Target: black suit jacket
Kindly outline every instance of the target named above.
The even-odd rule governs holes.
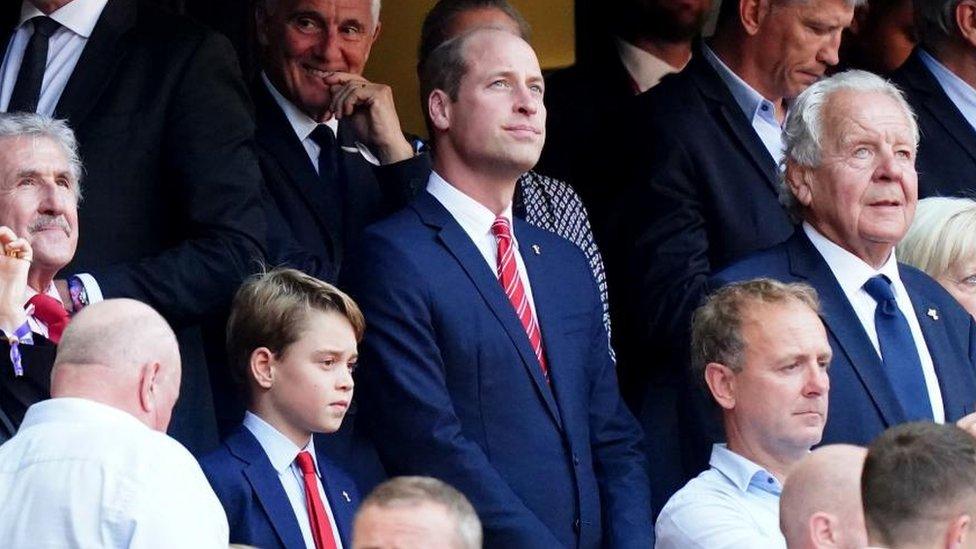
[[[709,275],[736,258],[787,239],[794,228],[777,198],[777,171],[775,163],[720,76],[698,50],[682,73],[665,78],[659,85],[636,98],[626,118],[633,124],[620,141],[633,147],[625,153],[632,185],[617,208],[606,255],[622,390],[643,421],[652,449],[649,457],[659,472],[653,492],[658,508],[697,468],[697,464],[682,463],[675,437],[684,444],[704,444],[705,436],[694,436],[699,422],[687,419],[700,412],[693,404],[700,399],[687,376],[687,347],[690,316],[699,303]],[[682,450],[685,455],[700,455],[696,446]]]
[[[0,340],[0,443],[12,437],[23,420],[26,410],[33,404],[50,398],[50,374],[56,354],[56,346],[46,338],[36,333],[32,335],[34,341],[34,345],[19,345],[24,375],[16,377],[10,357],[10,347],[6,339]]]
[[[373,166],[357,151],[351,131],[341,122],[338,133],[340,181],[334,182],[343,201],[339,204],[330,199],[307,153],[286,117],[262,81],[258,79],[252,87],[256,110],[258,151],[261,169],[265,178],[269,227],[269,259],[276,264],[287,264],[329,281],[337,280],[340,268],[365,226],[403,206],[426,182],[430,169],[428,157],[425,153],[408,160],[385,166]]]
[[[85,168],[84,201],[79,209],[80,239],[77,254],[64,273],[89,272],[96,278],[106,298],[131,297],[147,303],[163,314],[179,333],[183,365],[183,386],[170,431],[195,453],[216,446],[217,440],[199,323],[226,306],[242,279],[254,270],[263,253],[265,225],[259,197],[260,176],[253,148],[253,124],[248,113],[247,95],[233,49],[226,39],[182,17],[164,11],[146,0],[109,0],[97,23],[55,109],[55,117],[67,119],[77,135]],[[8,2],[1,8],[0,47],[6,48],[18,18],[20,2]]]
[[[906,62],[892,75],[892,79],[905,93],[916,114],[921,135],[916,163],[918,173],[920,197],[933,196],[972,195],[976,188],[973,176],[976,172],[976,132],[946,94],[934,76],[923,63],[917,47]]]

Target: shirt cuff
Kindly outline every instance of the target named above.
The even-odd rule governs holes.
[[[92,275],[85,273],[74,274],[73,276],[79,280],[83,286],[87,295],[89,305],[105,300],[99,285]]]

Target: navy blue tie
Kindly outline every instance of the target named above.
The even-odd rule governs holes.
[[[906,420],[932,420],[933,416],[918,351],[908,323],[898,306],[891,287],[891,282],[885,275],[878,275],[868,280],[864,286],[865,291],[877,302],[874,320],[881,351],[885,372],[906,415]]]

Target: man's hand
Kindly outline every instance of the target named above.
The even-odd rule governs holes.
[[[325,83],[331,87],[332,100],[330,108],[324,119],[334,116],[338,119],[346,118],[351,125],[357,140],[367,146],[378,158],[382,164],[390,164],[411,158],[415,153],[403,135],[394,104],[392,89],[387,85],[369,82],[361,76],[349,73],[335,72],[325,78]]]
[[[31,246],[26,239],[17,237],[13,230],[5,226],[0,226],[0,273],[0,329],[9,336],[26,321],[26,313],[24,307],[27,284],[27,275],[33,258]]]

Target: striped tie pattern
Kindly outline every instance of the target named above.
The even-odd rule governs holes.
[[[543,374],[548,382],[549,376],[548,367],[545,358],[539,326],[528,297],[517,269],[510,222],[506,217],[498,216],[492,224],[491,230],[497,241],[497,276],[508,298],[512,304],[526,332],[535,354],[539,362]]]

